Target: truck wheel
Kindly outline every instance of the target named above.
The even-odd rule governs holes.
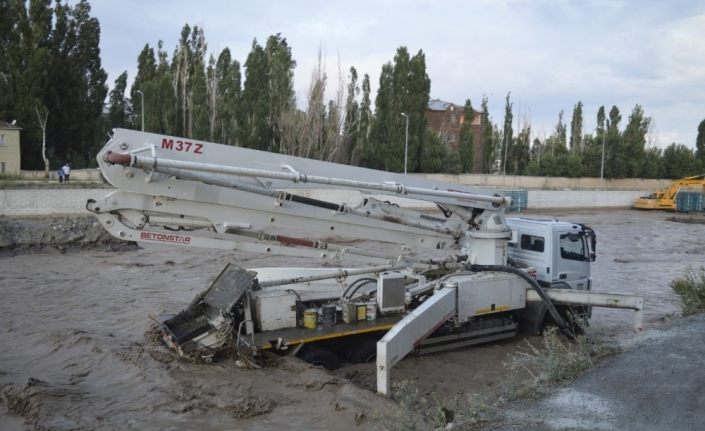
[[[308,347],[299,353],[298,357],[302,360],[316,366],[321,366],[329,370],[334,370],[340,367],[340,360],[337,355],[328,349],[321,347]]]
[[[373,362],[376,358],[377,351],[376,349],[377,339],[373,338],[369,338],[363,340],[358,344],[351,348],[348,358],[350,363],[355,364]]]

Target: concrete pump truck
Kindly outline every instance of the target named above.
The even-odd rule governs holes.
[[[410,176],[152,133],[118,129],[97,156],[101,173],[117,190],[86,204],[109,233],[124,240],[166,244],[177,247],[202,247],[312,258],[327,266],[318,268],[241,268],[234,261],[181,312],[160,321],[163,339],[181,355],[211,359],[227,345],[256,356],[265,350],[293,354],[315,364],[335,368],[343,359],[352,362],[376,361],[378,393],[389,393],[391,367],[412,351],[432,352],[514,336],[519,328],[537,332],[548,320],[570,333],[569,310],[577,310],[588,316],[591,306],[634,309],[636,329],[641,327],[643,298],[631,295],[594,292],[589,269],[596,256],[596,232],[578,223],[504,217],[510,199],[498,193]],[[418,202],[418,206],[398,205],[399,199]],[[352,205],[350,196],[360,196]]]

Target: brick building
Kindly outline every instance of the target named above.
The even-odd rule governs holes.
[[[3,121],[0,121],[0,174],[9,173],[20,173],[20,132],[21,128]]]
[[[442,141],[447,144],[450,148],[457,150],[459,141],[460,131],[465,122],[464,107],[437,99],[431,99],[428,104],[428,108],[425,115],[428,127],[438,134]],[[482,165],[483,151],[481,130],[482,120],[482,114],[476,110],[470,124],[474,139],[473,164],[472,173],[482,173]]]

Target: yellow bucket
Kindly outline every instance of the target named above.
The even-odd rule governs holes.
[[[318,314],[318,310],[314,308],[310,309],[306,309],[304,312],[304,327],[310,329],[316,329],[317,327]]]

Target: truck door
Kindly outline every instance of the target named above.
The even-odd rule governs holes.
[[[574,231],[557,231],[554,239],[555,249],[554,260],[554,268],[552,284],[555,287],[568,287],[579,290],[590,290],[590,253],[585,235]]]

